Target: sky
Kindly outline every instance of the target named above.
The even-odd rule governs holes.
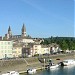
[[[75,35],[75,26],[74,21],[75,23],[74,19],[75,15],[74,14],[75,9],[74,6],[75,8],[74,2],[75,4],[75,0],[0,0],[0,36],[4,36],[7,32],[9,25],[11,28],[13,36],[14,35],[20,35],[21,33],[21,31],[23,23],[25,24],[27,35],[29,35],[33,37],[36,37],[41,38],[53,36],[56,37],[56,36],[63,37],[74,37]]]

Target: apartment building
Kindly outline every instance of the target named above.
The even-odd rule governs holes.
[[[21,57],[22,55],[22,46],[14,46],[13,48],[13,52],[12,53],[13,57]]]
[[[41,52],[41,54],[50,54],[50,48],[46,45],[42,45]]]
[[[33,47],[33,53],[34,55],[39,54],[41,54],[41,45],[39,44],[34,44]]]
[[[11,41],[7,41],[1,40],[0,43],[0,59],[7,58],[12,58],[12,54],[13,46],[13,42]]]

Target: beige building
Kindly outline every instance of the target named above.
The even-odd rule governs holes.
[[[33,47],[33,53],[34,55],[39,54],[50,54],[50,47],[46,45],[36,44],[34,44]]]
[[[13,46],[13,42],[11,41],[0,41],[0,59],[7,58],[12,58],[13,57],[12,54]]]
[[[34,44],[33,47],[33,52],[34,56],[36,54],[41,54],[41,45],[39,44]]]
[[[13,47],[13,52],[12,53],[13,57],[21,57],[22,55],[22,45],[20,44],[14,44]]]
[[[21,41],[21,42],[28,43],[34,43],[34,40],[30,38],[31,39],[25,38],[24,37]]]
[[[35,41],[35,44],[40,44],[40,43],[45,41],[43,40],[45,39],[37,38],[32,39]]]
[[[42,45],[41,52],[41,54],[50,54],[50,48],[48,46],[44,45]]]

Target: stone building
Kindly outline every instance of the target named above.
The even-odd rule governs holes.
[[[21,35],[12,35],[11,27],[9,25],[8,32],[7,34],[5,34],[5,38],[8,39],[17,39],[22,37],[26,37],[26,28],[24,24],[23,25],[21,31]]]

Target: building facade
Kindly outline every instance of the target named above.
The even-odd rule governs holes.
[[[41,54],[50,54],[50,48],[45,45],[42,45],[41,52]]]
[[[22,39],[21,42],[26,43],[34,43],[34,40],[32,39]]]
[[[41,54],[41,45],[39,44],[34,44],[33,47],[33,53],[34,55],[39,54]]]
[[[0,59],[7,58],[12,58],[13,57],[12,54],[13,46],[13,42],[11,41],[0,41]]]
[[[14,45],[12,54],[14,58],[18,57],[22,57],[22,47],[20,46],[15,46]]]

